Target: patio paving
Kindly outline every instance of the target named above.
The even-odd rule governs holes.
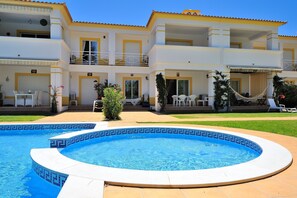
[[[294,161],[291,166],[283,172],[267,178],[251,182],[234,185],[207,188],[173,189],[146,188],[124,187],[107,185],[104,190],[104,197],[107,198],[186,198],[209,197],[235,198],[239,197],[243,198],[248,197],[261,197],[265,198],[280,197],[293,198],[297,197],[297,165]],[[121,114],[122,120],[109,122],[109,126],[119,126],[148,125],[136,123],[139,122],[151,122],[156,121],[161,122],[176,121],[181,119],[174,118],[168,115],[161,115],[150,112],[124,112]],[[280,144],[288,149],[293,154],[293,159],[297,159],[297,138],[286,136],[263,132],[249,130],[218,127],[210,127],[216,129],[221,129],[253,135],[273,141]],[[102,113],[78,112],[65,112],[55,116],[46,117],[34,122],[79,122],[102,121],[103,117]],[[253,120],[287,120],[292,119],[296,120],[297,118],[253,118]],[[242,119],[230,118],[225,119],[219,118],[219,120],[249,120],[245,118]],[[218,118],[209,118],[206,120],[218,120]],[[181,125],[184,126],[196,127],[194,125]],[[206,126],[198,126],[202,128],[211,128]],[[194,119],[198,121],[203,119]],[[186,121],[186,118],[181,120]]]

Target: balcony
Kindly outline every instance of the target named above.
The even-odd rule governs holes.
[[[297,60],[284,60],[283,63],[283,70],[286,71],[297,71]]]
[[[134,53],[117,53],[111,54],[107,52],[97,52],[81,51],[77,51],[75,52],[71,52],[70,64],[87,65],[102,65],[129,66],[148,66],[148,56],[140,54]]]
[[[68,47],[63,40],[42,39],[38,38],[34,38],[12,37],[0,36],[0,59],[9,59],[32,60],[62,60],[68,62],[69,58],[69,51],[70,51]]]
[[[280,51],[265,50],[245,49],[220,48],[208,47],[186,46],[160,45],[155,45],[149,53],[150,61],[150,65],[154,67],[160,67],[157,69],[182,69],[180,68],[191,70],[214,70],[216,69],[221,70],[223,65],[231,65],[238,66],[242,68],[247,68],[255,66],[263,67],[268,68],[282,68],[282,52]]]

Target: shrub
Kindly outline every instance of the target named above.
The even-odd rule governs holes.
[[[212,77],[215,79],[214,86],[214,90],[215,94],[214,99],[214,107],[216,112],[221,111],[229,111],[229,106],[230,97],[229,93],[230,93],[229,83],[229,79],[226,78],[227,76],[218,71],[216,71],[216,76]]]
[[[124,99],[120,91],[120,90],[115,87],[109,87],[104,89],[103,108],[103,113],[105,117],[105,119],[110,120],[119,120],[120,118],[120,116],[119,116],[123,109],[122,100]]]
[[[162,73],[156,75],[156,84],[158,92],[158,104],[159,102],[161,109],[160,107],[160,112],[164,112],[165,110],[165,109],[167,102],[167,93],[165,79],[163,77]]]

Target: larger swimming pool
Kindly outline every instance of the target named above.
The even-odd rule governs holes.
[[[86,129],[93,129],[96,125],[92,123],[87,123],[85,124],[33,124],[28,125],[24,124],[20,125],[0,125],[0,197],[6,198],[15,197],[57,197],[60,190],[60,188],[45,181],[38,176],[36,174],[32,169],[32,161],[30,157],[30,150],[33,148],[49,147],[49,139],[50,137],[72,131],[78,131]]]

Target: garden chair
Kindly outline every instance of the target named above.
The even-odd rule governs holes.
[[[268,101],[269,106],[268,111],[269,112],[271,110],[279,110],[280,112],[285,111],[287,111],[284,104],[279,104],[279,106],[277,106],[273,98],[269,98]]]
[[[178,106],[184,105],[183,106],[187,105],[186,104],[186,100],[187,96],[185,95],[179,95],[178,98],[178,102],[177,100]]]
[[[196,104],[196,100],[197,96],[195,95],[191,95],[188,97],[188,101],[187,101],[190,107],[191,105],[192,107],[192,103],[194,107]]]
[[[178,96],[176,95],[172,95],[173,102],[173,106],[177,106],[178,105],[177,100],[178,102]]]
[[[69,104],[72,105],[74,103],[76,107],[77,105],[76,93],[75,92],[71,92],[70,95],[70,99]]]

